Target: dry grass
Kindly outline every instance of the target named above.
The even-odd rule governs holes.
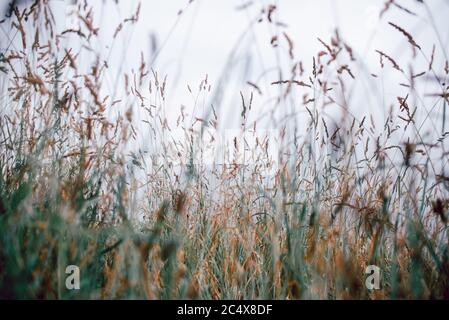
[[[220,299],[330,299],[449,298],[449,242],[448,234],[449,178],[444,172],[448,159],[446,114],[424,104],[424,94],[415,83],[425,78],[436,83],[438,104],[446,109],[449,95],[447,84],[449,69],[435,70],[434,56],[447,54],[436,48],[421,48],[410,33],[394,22],[389,22],[399,39],[411,47],[415,56],[428,59],[429,68],[421,73],[406,72],[405,64],[379,48],[379,69],[400,73],[406,93],[393,101],[385,122],[379,127],[370,115],[359,120],[351,114],[348,84],[361,76],[355,70],[358,57],[336,32],[330,41],[318,39],[323,49],[313,59],[313,65],[294,60],[294,43],[287,31],[272,39],[273,50],[283,50],[291,71],[285,78],[271,79],[270,84],[280,89],[272,108],[285,112],[277,124],[279,136],[270,136],[245,152],[245,157],[254,157],[249,166],[230,160],[225,166],[218,161],[208,164],[203,161],[204,144],[199,143],[208,131],[215,133],[221,121],[219,112],[213,108],[199,116],[181,111],[174,128],[170,126],[165,110],[167,78],[152,70],[142,58],[132,74],[124,73],[116,78],[127,93],[120,99],[107,83],[109,65],[95,52],[93,44],[99,31],[88,4],[79,4],[81,28],[56,32],[52,13],[46,1],[38,1],[33,5],[14,9],[1,26],[21,39],[16,46],[0,53],[0,81],[2,108],[0,118],[0,297],[59,299],[77,298]],[[264,92],[258,83],[248,81],[249,91],[240,92],[241,135],[230,146],[230,154],[244,149],[243,134],[253,133],[259,120],[271,114],[255,115],[253,97]],[[64,269],[69,263],[81,267],[81,291],[67,291],[64,286]],[[381,290],[369,291],[365,288],[365,268],[373,263],[382,269]],[[134,15],[119,25],[114,34],[115,40],[139,19],[139,8]],[[270,6],[262,12],[258,23],[275,24],[275,6]],[[188,86],[194,97],[209,96],[210,84],[206,76],[196,91]],[[328,105],[338,105],[343,111],[340,119],[331,119],[325,112]],[[297,110],[285,108],[290,98],[298,99],[296,89],[303,95]],[[269,144],[275,144],[280,148],[276,160],[266,157]],[[145,152],[137,148],[139,139],[145,139],[154,149]],[[63,38],[77,36],[82,45],[71,47]],[[173,136],[175,128],[182,132],[182,138]],[[306,117],[305,127],[296,119]],[[142,125],[147,128],[148,135],[141,134]],[[422,118],[416,109],[427,110]],[[388,1],[385,10],[395,2]],[[337,100],[334,91],[343,97]]]

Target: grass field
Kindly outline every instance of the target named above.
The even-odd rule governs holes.
[[[82,1],[77,6],[79,28],[57,30],[49,1],[31,2],[10,8],[0,26],[4,30],[0,58],[0,299],[431,299],[449,299],[449,249],[448,216],[449,202],[448,139],[449,67],[444,42],[425,48],[397,21],[381,20],[411,56],[409,62],[377,48],[378,63],[363,69],[358,62],[365,57],[357,55],[336,30],[328,39],[317,39],[322,49],[305,62],[295,59],[295,42],[287,29],[266,40],[278,54],[285,71],[272,74],[267,84],[277,94],[262,106],[264,86],[249,78],[235,94],[241,103],[227,106],[239,119],[238,128],[232,132],[220,155],[207,156],[223,129],[223,112],[214,103],[204,103],[219,84],[206,76],[199,84],[183,84],[196,99],[194,104],[176,114],[167,114],[168,77],[152,68],[151,61],[137,60],[132,71],[111,72],[106,52],[98,52],[95,40],[99,31],[91,7]],[[354,114],[351,85],[364,77],[380,86],[383,73],[398,81],[394,98],[378,106],[385,116],[370,113],[360,117]],[[111,46],[143,16],[138,7],[133,15],[112,29]],[[80,267],[80,290],[68,290],[65,285],[67,265]],[[372,264],[380,268],[380,289],[370,290],[365,286],[366,268]],[[266,5],[254,23],[275,25],[276,5]],[[394,10],[405,16],[416,14],[392,1],[387,1],[382,15]],[[426,3],[417,3],[417,14],[431,16]],[[339,113],[331,118],[326,112],[330,106],[337,106]],[[425,69],[414,70],[415,60],[425,61]],[[358,96],[364,96],[363,87],[356,86]],[[140,149],[142,141],[149,147]]]

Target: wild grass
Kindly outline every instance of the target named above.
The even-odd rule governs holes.
[[[19,7],[12,5],[9,16],[0,24],[12,39],[0,55],[1,116],[0,120],[0,297],[11,299],[407,299],[449,299],[449,251],[448,218],[449,196],[447,111],[449,66],[438,70],[433,57],[447,57],[443,47],[422,48],[399,22],[389,22],[392,29],[416,57],[427,60],[429,68],[417,74],[380,47],[378,69],[401,75],[401,88],[380,126],[370,114],[360,119],[351,113],[349,83],[362,77],[355,64],[360,59],[336,31],[330,40],[318,39],[323,49],[308,63],[294,60],[294,42],[286,31],[269,39],[275,50],[284,50],[283,58],[290,69],[269,82],[279,93],[260,114],[255,114],[255,96],[263,93],[263,87],[247,78],[249,91],[240,91],[241,105],[232,107],[240,116],[239,136],[233,138],[224,157],[207,163],[205,142],[218,135],[221,113],[211,105],[203,113],[189,114],[182,108],[173,129],[166,111],[166,79],[142,59],[132,73],[113,74],[114,86],[107,81],[111,76],[102,52],[96,52],[94,43],[99,30],[87,1],[78,3],[80,28],[57,31],[49,1],[38,1]],[[255,136],[257,124],[277,113],[276,134],[257,136],[256,143],[247,149],[245,137]],[[74,264],[81,269],[81,290],[65,289],[65,266]],[[369,291],[365,286],[365,267],[376,264],[381,270],[381,289]],[[206,77],[198,86],[187,87],[197,101],[210,95],[210,80]],[[275,24],[275,5],[263,9],[256,23]],[[139,10],[116,28],[114,40],[139,19]],[[417,83],[423,79],[432,83],[434,106],[427,105],[426,94]],[[338,119],[325,114],[328,105],[337,105],[342,111]],[[143,139],[151,148],[142,151],[138,146]],[[372,81],[380,81],[381,74],[368,75]],[[277,147],[275,156],[268,151],[271,144]],[[63,39],[77,37],[77,45]],[[388,1],[384,9],[388,11],[395,1]],[[288,107],[293,99],[297,109]],[[419,5],[425,15],[426,4]],[[235,160],[239,152],[244,160]]]

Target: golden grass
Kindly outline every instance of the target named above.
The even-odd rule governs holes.
[[[337,31],[329,42],[318,39],[324,48],[314,58],[308,75],[305,62],[295,61],[293,39],[286,33],[270,42],[279,51],[278,43],[284,40],[285,58],[293,67],[287,79],[274,79],[269,83],[281,89],[274,108],[282,108],[298,87],[304,94],[299,107],[307,118],[304,134],[299,134],[298,113],[286,113],[278,127],[280,134],[261,142],[246,155],[259,159],[246,166],[237,162],[207,164],[200,161],[204,146],[198,143],[206,129],[216,130],[221,118],[213,108],[201,116],[180,113],[176,126],[185,134],[181,140],[172,139],[172,131],[164,109],[167,79],[148,67],[143,58],[133,74],[119,74],[127,96],[120,100],[105,86],[108,63],[99,59],[91,46],[99,31],[88,3],[79,3],[80,30],[68,29],[58,34],[54,28],[54,17],[46,0],[21,8],[14,7],[2,27],[20,35],[20,48],[5,50],[0,57],[2,95],[6,94],[0,114],[0,297],[5,298],[188,299],[332,299],[449,298],[448,178],[444,171],[448,158],[445,125],[446,112],[441,119],[442,130],[433,127],[436,108],[429,108],[425,119],[418,119],[416,101],[422,101],[426,92],[418,92],[414,83],[424,76],[431,77],[442,91],[434,95],[445,108],[448,101],[447,79],[449,68],[434,70],[434,55],[442,52],[433,48],[428,70],[421,74],[407,73],[393,57],[379,49],[380,68],[403,74],[408,93],[395,101],[382,128],[377,128],[371,115],[357,120],[350,112],[350,105],[339,105],[344,111],[341,119],[329,119],[323,110],[329,105],[338,104],[331,90],[339,90],[344,97],[349,97],[345,84],[360,76],[353,70],[357,56]],[[236,111],[241,115],[242,135],[255,129],[258,121],[252,121],[253,95],[261,95],[263,91],[257,83],[247,81],[251,95],[240,92],[242,105]],[[70,263],[81,268],[81,291],[69,291],[64,288],[64,269]],[[368,291],[365,286],[365,267],[375,264],[382,269],[381,290]],[[149,139],[157,152],[149,154],[136,149],[142,123],[149,128]],[[409,43],[417,56],[426,52],[401,25],[389,23]],[[134,15],[119,25],[114,34],[114,40],[139,19],[140,6]],[[279,145],[279,159],[276,163],[263,157],[271,142]],[[274,5],[261,12],[260,23],[275,23]],[[64,38],[75,34],[82,45],[78,48],[62,45]],[[210,86],[207,77],[199,85],[197,95],[208,94]],[[235,136],[231,152],[244,148]],[[430,134],[419,125],[430,123]],[[147,115],[143,122],[135,115]],[[385,11],[395,2],[388,1]]]

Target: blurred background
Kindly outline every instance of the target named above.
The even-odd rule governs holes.
[[[169,126],[175,126],[181,112],[189,118],[191,127],[198,123],[198,119],[208,119],[213,111],[220,120],[216,130],[239,130],[242,96],[252,100],[252,110],[247,119],[247,124],[257,120],[259,129],[278,129],[276,123],[290,114],[300,126],[309,119],[303,102],[311,98],[309,88],[294,86],[288,99],[278,101],[286,87],[272,84],[277,81],[290,79],[292,68],[301,63],[304,75],[296,80],[307,82],[313,70],[313,60],[319,52],[326,52],[325,44],[337,35],[352,51],[353,61],[349,61],[352,75],[342,72],[346,93],[335,90],[331,92],[332,103],[328,103],[320,112],[332,123],[338,124],[343,113],[348,111],[359,121],[365,116],[370,116],[379,126],[385,122],[389,110],[399,95],[404,96],[409,92],[407,74],[418,74],[427,70],[431,59],[435,70],[443,70],[448,58],[446,54],[449,43],[449,31],[447,19],[449,12],[449,0],[426,1],[340,0],[297,1],[293,0],[271,1],[174,0],[168,1],[113,1],[95,0],[88,3],[94,7],[92,13],[94,24],[98,28],[98,36],[90,40],[90,51],[101,55],[97,58],[107,63],[108,71],[103,83],[116,100],[128,97],[121,74],[137,72],[140,62],[145,60],[145,67],[152,69],[161,81],[165,80],[165,97],[156,102],[147,89],[138,94],[154,105],[161,105]],[[440,134],[444,106],[436,93],[441,85],[426,76],[416,79],[416,92],[424,93],[412,103],[418,105],[418,115],[422,113],[423,126],[437,126]],[[60,31],[79,28],[80,21],[77,17],[78,1],[50,0],[54,11],[54,18]],[[10,49],[21,40],[17,32],[10,34],[5,25],[0,25],[3,33],[0,43],[2,49]],[[388,23],[393,22],[411,34],[423,50],[417,54],[412,50],[405,36]],[[395,59],[405,73],[396,72],[386,60],[382,69],[377,49]],[[78,34],[65,34],[61,41],[61,46],[76,48]],[[90,53],[79,51],[78,68],[91,59],[82,57]],[[134,108],[134,117],[146,119],[140,108]],[[201,93],[198,88],[204,79],[210,87]],[[139,142],[143,149],[150,149],[145,138]],[[3,15],[8,15],[8,6],[4,0]],[[128,24],[137,14],[139,18],[136,23]],[[13,2],[22,6],[28,1],[22,0]],[[149,129],[143,126],[139,132]],[[337,79],[328,78],[336,84]]]
[[[380,17],[388,1],[380,0],[320,0],[314,1],[292,0],[271,1],[175,0],[168,1],[146,0],[141,3],[139,20],[135,26],[121,30],[127,35],[114,44],[114,50],[103,50],[107,55],[112,78],[114,69],[132,69],[141,58],[141,54],[160,75],[168,75],[167,107],[176,114],[181,105],[192,106],[192,96],[187,89],[187,85],[196,87],[207,75],[213,89],[217,89],[221,78],[228,74],[220,89],[225,89],[234,94],[221,93],[227,105],[240,102],[239,91],[247,89],[246,81],[257,82],[267,97],[274,88],[269,84],[279,79],[278,70],[287,67],[279,64],[285,60],[281,55],[288,55],[288,45],[280,41],[278,50],[274,50],[270,40],[286,31],[294,44],[295,61],[303,61],[304,69],[311,71],[312,57],[324,47],[316,38],[328,41],[337,28],[341,38],[353,48],[356,57],[362,57],[366,74],[379,72],[379,57],[375,50],[381,49],[401,62],[408,63],[412,53],[403,37],[389,25],[388,21],[394,21],[411,33],[430,58],[433,44],[439,49],[435,58],[436,70],[446,62],[442,52],[449,46],[449,31],[447,19],[449,12],[449,0],[426,1],[425,6],[419,1],[395,1],[391,8]],[[139,4],[138,0],[122,1],[93,0],[88,5],[94,5],[94,20],[99,28],[99,38],[92,44],[95,49],[110,48],[111,38],[120,22],[134,14]],[[62,28],[71,27],[71,15],[75,13],[77,2],[72,0],[51,0],[58,25]],[[366,82],[364,93],[371,96],[372,102],[363,106],[363,110],[378,111],[379,87],[370,85],[369,80],[358,77],[357,82]],[[269,5],[277,6],[272,14],[274,23],[257,22]],[[3,48],[8,45],[10,36],[3,27],[1,44]],[[387,75],[383,94],[387,95],[396,90],[388,90],[388,82],[393,75]],[[414,63],[416,71],[427,63],[418,57]],[[7,1],[3,0],[3,12],[7,10]],[[231,120],[233,116],[231,112],[226,118]],[[25,0],[15,2],[24,5]],[[68,41],[76,41],[75,35]],[[404,9],[411,13],[405,15]]]

